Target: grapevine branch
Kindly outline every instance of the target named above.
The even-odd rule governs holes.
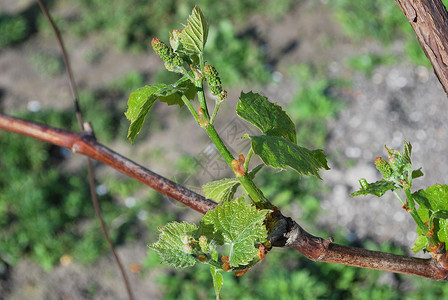
[[[200,195],[189,190],[149,170],[104,146],[97,142],[94,137],[86,133],[76,133],[13,117],[0,114],[0,128],[12,132],[32,137],[70,150],[75,153],[81,154],[106,164],[119,171],[131,177],[136,179],[161,193],[170,197],[203,214],[216,207],[217,203],[206,199]]]
[[[397,255],[344,246],[333,243],[333,238],[323,239],[312,235],[306,231],[298,224],[290,218],[283,216],[279,210],[273,212],[274,225],[269,238],[273,246],[280,247],[290,247],[300,252],[308,258],[314,261],[333,263],[418,276],[424,277],[436,280],[443,280],[448,281],[448,259],[446,254],[426,259]],[[121,172],[136,179],[161,193],[174,199],[203,214],[216,207],[217,203],[207,199],[153,172],[117,153],[96,141],[92,136],[85,133],[75,133],[17,118],[0,114],[0,129],[24,135],[69,149],[75,153],[81,154],[104,163]]]
[[[448,280],[448,254],[436,254],[430,259],[416,258],[343,246],[334,243],[332,238],[323,239],[312,235],[290,218],[284,216],[277,209],[273,214],[271,232],[269,239],[273,246],[293,248],[312,260],[406,274],[420,276],[438,280]],[[107,164],[123,173],[140,181],[160,192],[202,213],[215,208],[217,204],[139,165],[98,143],[91,135],[84,133],[79,134],[0,114],[0,128],[9,131],[39,139],[68,149]],[[410,23],[422,47],[433,66],[435,73],[448,95],[448,57],[447,53],[448,45],[448,34],[446,30],[448,23],[448,13],[440,0],[395,0]]]

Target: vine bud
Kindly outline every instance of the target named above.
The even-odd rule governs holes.
[[[381,157],[377,157],[374,162],[377,169],[384,177],[386,179],[390,178],[390,177],[392,174],[392,169],[391,165],[382,158]]]
[[[202,80],[203,76],[200,72],[197,71],[193,65],[190,65],[190,67],[194,74],[195,80],[195,81],[199,81]]]
[[[260,250],[256,253],[259,258],[261,262],[267,254],[269,250],[263,245],[261,243],[258,248]]]
[[[192,254],[193,250],[192,246],[189,244],[184,244],[183,249],[184,252],[188,254]]]
[[[190,244],[194,243],[194,238],[190,235],[187,233],[183,233],[181,236],[181,240],[183,244]]]
[[[243,165],[240,160],[235,160],[235,159],[231,161],[231,166],[235,173],[236,177],[240,177],[244,176],[246,172],[245,171]]]
[[[222,87],[221,80],[217,71],[213,66],[209,65],[205,65],[204,68],[203,72],[206,80],[210,88],[212,95],[217,96],[221,95],[223,91]]]
[[[198,117],[199,125],[204,128],[208,126],[209,124],[209,123],[206,117],[202,108],[199,108],[198,113]]]
[[[249,270],[249,268],[247,268],[242,270],[236,271],[234,272],[234,276],[241,276],[248,272]]]
[[[222,256],[221,259],[222,263],[223,261],[223,265],[222,267],[223,271],[227,271],[226,272],[231,270],[232,268],[229,263],[229,257],[227,256]]]
[[[206,252],[209,250],[208,247],[207,243],[207,239],[204,235],[200,236],[199,241],[199,245],[201,249],[201,251]]]

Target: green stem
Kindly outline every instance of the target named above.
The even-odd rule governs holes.
[[[261,191],[256,186],[252,180],[248,177],[247,172],[244,176],[237,177],[257,208],[264,209],[273,209],[273,205],[268,201]],[[205,129],[207,133],[216,146],[218,150],[227,163],[233,170],[232,166],[232,162],[234,158],[228,149],[225,145],[216,131],[214,126],[211,124],[207,126],[206,125]],[[236,175],[235,169],[234,171],[235,175]]]
[[[216,116],[220,106],[223,101],[217,100],[216,103],[213,113],[210,120],[210,124],[214,124],[214,120]]]
[[[195,85],[198,92],[198,97],[200,106],[203,110],[205,117],[206,115],[207,120],[210,120],[210,118],[207,106],[204,92],[203,88],[203,84],[202,80],[195,82]]]
[[[204,128],[211,139],[224,159],[233,171],[257,208],[262,209],[273,209],[274,207],[257,187],[252,180],[248,177],[247,172],[242,176],[237,176],[237,172],[232,167],[233,156],[223,142],[216,130],[212,122],[214,119],[219,105],[216,106],[211,120],[208,125],[201,125],[197,113],[191,104],[185,96],[182,96],[182,99],[200,126]],[[198,92],[198,97],[200,106],[206,119],[210,121],[210,118],[206,104],[206,100],[203,88],[203,79],[194,82]],[[203,69],[204,62],[202,53],[200,56],[200,67],[202,71]]]
[[[244,168],[247,173],[250,161],[251,158],[254,153],[253,148],[251,147],[245,159]]]
[[[429,232],[430,229],[424,223],[418,214],[416,208],[415,210],[415,205],[414,200],[411,193],[410,188],[403,188],[407,198],[407,202],[409,207],[409,211],[411,215],[415,221],[417,225],[425,234]]]
[[[191,82],[195,82],[194,77],[191,76],[187,70],[184,69],[186,68],[182,68],[182,74],[188,78]]]
[[[269,209],[273,210],[275,208],[274,207],[258,188],[252,180],[248,177],[247,173],[243,176],[238,178],[240,182],[250,197],[257,208],[262,209]]]
[[[409,210],[409,212],[413,218],[417,225],[425,234],[429,232],[430,229],[424,223],[418,214],[415,208],[414,200],[411,193],[409,188],[402,188],[405,192],[407,199],[407,203]],[[392,190],[395,195],[400,201],[405,208],[406,204],[396,190]],[[430,238],[431,242],[434,239]]]
[[[206,101],[205,95],[203,87],[203,78],[202,78],[199,80],[195,81],[195,85],[198,92],[198,98],[200,106],[202,109],[207,120],[210,120],[210,117],[207,106]],[[204,64],[203,54],[201,53],[199,57],[200,61],[200,71],[202,72]]]
[[[182,99],[184,103],[190,111],[193,116],[198,124],[200,125],[197,112],[196,111],[191,103],[185,95],[182,95],[181,98]]]
[[[405,206],[406,204],[402,198],[401,197],[396,190],[393,190],[394,195],[397,197],[402,205]]]

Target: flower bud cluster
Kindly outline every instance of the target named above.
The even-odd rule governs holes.
[[[204,68],[203,72],[206,80],[210,88],[212,95],[217,96],[220,101],[222,101],[227,97],[227,93],[222,87],[221,80],[217,71],[213,66],[209,65],[205,65]]]
[[[153,38],[151,44],[154,50],[161,58],[164,61],[166,69],[170,71],[177,71],[178,67],[182,65],[183,61],[180,57],[175,54],[172,48],[168,46],[158,38]]]
[[[391,165],[382,158],[381,157],[377,157],[374,162],[377,169],[384,177],[385,179],[389,179],[392,175],[393,170],[392,169]]]
[[[207,252],[211,249],[210,248],[207,242],[207,238],[203,235],[202,236],[201,235],[199,239],[199,243],[201,250],[201,251],[206,252]]]
[[[202,235],[197,239],[189,233],[185,233],[181,235],[182,249],[184,253],[194,256],[199,262],[204,263],[208,263],[210,258],[218,255],[214,246],[214,244],[208,241],[206,236]]]
[[[183,244],[183,251],[188,254],[192,254],[193,252],[193,248],[195,247],[196,243],[195,239],[190,235],[186,233],[182,235],[181,240]]]

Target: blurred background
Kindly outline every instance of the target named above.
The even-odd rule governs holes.
[[[323,173],[323,181],[298,176],[292,172],[262,171],[257,180],[265,195],[287,215],[291,216],[312,233],[323,237],[334,236],[337,243],[400,254],[412,254],[410,248],[417,235],[411,218],[391,195],[382,198],[368,197],[351,198],[349,194],[357,189],[361,176],[370,181],[381,179],[373,164],[375,156],[386,156],[384,145],[401,151],[404,139],[412,143],[414,168],[422,167],[426,177],[415,182],[415,189],[448,182],[446,149],[448,145],[447,99],[404,16],[393,0],[249,1],[103,0],[45,1],[64,38],[78,85],[85,120],[92,122],[97,139],[109,147],[156,172],[201,193],[201,184],[229,175],[207,138],[191,118],[187,109],[156,104],[148,116],[144,128],[133,146],[126,141],[128,122],[124,116],[130,92],[145,84],[176,80],[150,48],[150,40],[156,36],[167,42],[172,28],[181,29],[194,5],[199,4],[209,23],[210,29],[205,58],[218,69],[230,97],[222,106],[216,122],[218,130],[235,153],[245,153],[249,146],[238,138],[245,132],[258,132],[236,117],[234,110],[241,90],[259,92],[282,106],[296,123],[299,143],[307,147],[325,149],[331,170]],[[0,299],[127,299],[123,283],[96,220],[89,195],[85,160],[66,150],[0,130]],[[105,220],[127,270],[137,299],[210,299],[215,296],[207,265],[177,271],[161,264],[157,254],[146,247],[157,239],[157,227],[173,220],[198,221],[200,215],[101,164],[97,164],[97,189]],[[61,55],[51,29],[35,1],[24,0],[0,0],[0,112],[76,131],[75,117]],[[228,299],[437,299],[448,296],[447,284],[413,277],[308,261],[297,252],[289,249],[274,249],[263,262],[240,278],[225,273],[223,295]]]

